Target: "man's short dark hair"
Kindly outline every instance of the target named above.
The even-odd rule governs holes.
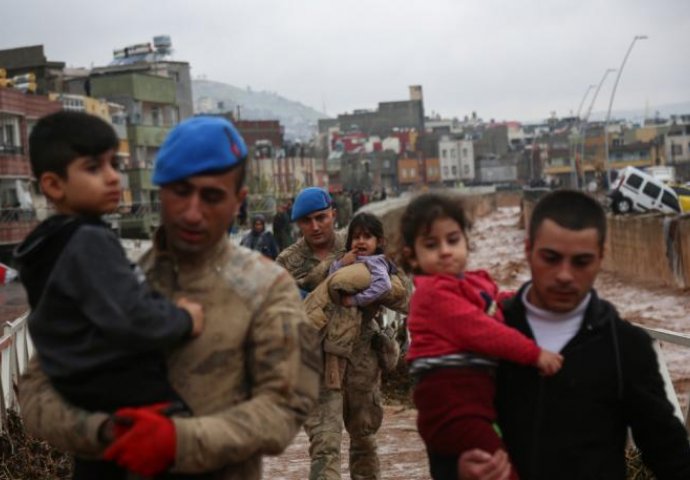
[[[605,212],[597,200],[582,192],[571,190],[557,190],[547,194],[538,201],[532,213],[529,226],[529,240],[533,243],[537,232],[543,221],[547,219],[551,220],[561,227],[576,231],[592,228],[597,229],[599,246],[603,248],[606,236],[607,225]]]
[[[29,138],[30,160],[34,176],[39,179],[44,172],[54,172],[65,179],[69,164],[77,158],[84,156],[96,156],[104,153],[112,149],[117,150],[120,142],[112,126],[102,119],[96,116],[81,112],[61,111],[43,117],[38,121],[32,130]]]

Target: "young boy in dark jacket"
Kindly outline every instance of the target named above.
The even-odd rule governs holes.
[[[112,412],[121,407],[165,403],[170,408],[186,409],[183,402],[168,382],[165,361],[166,351],[187,339],[197,336],[203,328],[203,313],[200,305],[184,298],[177,299],[177,306],[148,288],[140,275],[133,271],[118,238],[99,217],[115,210],[120,200],[120,182],[116,154],[119,141],[112,127],[98,117],[78,112],[59,112],[40,119],[30,134],[30,158],[33,172],[43,192],[54,206],[57,213],[42,222],[16,250],[15,256],[20,266],[20,277],[27,291],[31,310],[28,320],[29,329],[43,369],[57,390],[72,404],[91,410]],[[74,478],[125,479],[126,472],[109,462],[76,460]]]

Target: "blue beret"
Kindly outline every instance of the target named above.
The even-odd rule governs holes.
[[[156,159],[152,180],[155,185],[163,185],[196,175],[230,168],[246,159],[248,152],[244,141],[235,127],[227,120],[221,117],[199,116],[184,120],[172,129],[161,146]]]
[[[309,187],[302,190],[297,196],[292,209],[291,220],[293,221],[317,211],[331,207],[332,203],[332,200],[329,194],[323,189],[316,187]]]

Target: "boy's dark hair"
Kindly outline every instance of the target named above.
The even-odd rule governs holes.
[[[77,158],[83,156],[97,156],[109,150],[118,148],[119,140],[112,126],[102,119],[96,116],[81,112],[62,111],[42,117],[32,129],[29,140],[30,161],[34,176],[39,179],[44,172],[53,172],[65,179],[69,164]]]
[[[354,233],[358,230],[364,231],[375,237],[382,243],[385,239],[383,225],[379,218],[372,214],[367,212],[360,212],[353,217],[349,225],[346,243],[346,248],[348,251],[352,248],[352,244]],[[383,250],[382,246],[378,245],[375,251],[375,254],[382,254]]]
[[[597,200],[580,191],[568,190],[558,190],[549,193],[541,198],[535,206],[531,216],[529,227],[529,238],[531,243],[535,238],[537,231],[546,218],[551,220],[561,227],[571,230],[578,231],[590,228],[597,229],[599,246],[603,248],[606,236],[607,225],[605,212]]]
[[[420,232],[429,232],[434,221],[443,218],[448,218],[457,222],[466,238],[471,225],[465,213],[461,200],[448,195],[433,193],[427,193],[417,197],[408,204],[401,218],[400,225],[401,243],[400,254],[404,247],[414,249],[415,239]],[[403,254],[400,259],[405,269],[409,271],[409,266]]]

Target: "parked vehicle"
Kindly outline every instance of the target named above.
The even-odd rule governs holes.
[[[679,213],[681,209],[679,200],[675,191],[660,180],[635,167],[626,167],[620,171],[613,189],[608,195],[614,212],[623,214],[633,212],[660,211],[666,213]]]

